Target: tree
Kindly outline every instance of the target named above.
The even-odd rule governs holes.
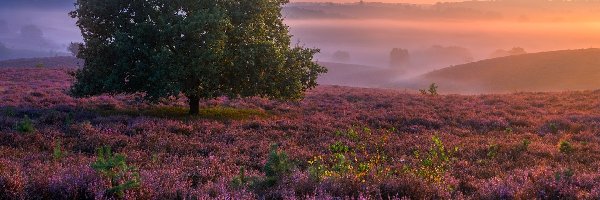
[[[325,68],[312,61],[314,54],[318,53],[319,49],[310,49],[299,46],[291,47],[291,37],[281,14],[281,8],[288,0],[77,0],[75,11],[71,12],[71,16],[78,19],[77,24],[80,28],[84,39],[78,57],[85,60],[84,67],[75,73],[76,80],[70,91],[75,97],[82,97],[102,94],[143,93],[146,100],[153,101],[182,94],[189,100],[190,114],[199,113],[199,100],[226,96],[237,98],[257,96],[273,99],[294,100],[302,98],[305,91],[316,86],[316,80],[319,74],[327,72]]]
[[[76,42],[72,42],[68,45],[67,49],[73,56],[77,57],[78,53],[79,53],[80,49],[83,45],[82,43]]]
[[[391,52],[390,53],[390,66],[394,68],[402,68],[408,66],[410,63],[410,58],[409,51],[406,49],[397,48],[393,48]]]

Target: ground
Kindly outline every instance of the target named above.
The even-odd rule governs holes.
[[[597,199],[600,195],[600,91],[549,93],[524,93],[470,96],[450,95],[433,96],[409,93],[399,90],[367,89],[331,86],[321,86],[308,92],[301,102],[279,102],[256,98],[240,100],[219,99],[203,101],[203,114],[195,117],[185,116],[185,100],[167,100],[159,105],[149,105],[141,101],[138,95],[105,96],[80,99],[69,98],[67,90],[72,80],[68,74],[69,69],[21,68],[1,68],[0,73],[0,199],[69,199],[122,198],[130,199],[261,198],[271,199],[310,198],[323,199],[341,197],[376,199],[400,198],[423,199],[534,199]],[[104,145],[117,154],[124,155],[129,170],[117,167],[103,171],[97,164],[105,162],[97,152]],[[122,190],[122,196],[113,190],[117,185],[139,179],[139,184]],[[125,175],[116,177],[104,172]]]

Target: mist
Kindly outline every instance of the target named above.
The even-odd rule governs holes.
[[[443,69],[484,60],[531,53],[573,49],[582,49],[600,47],[600,2],[588,1],[552,1],[525,0],[521,1],[474,1],[424,4],[406,3],[291,3],[283,7],[283,15],[292,35],[294,43],[322,50],[315,59],[331,71],[318,80],[322,84],[368,87],[420,88],[432,81],[423,79],[424,75]],[[80,31],[67,13],[74,9],[73,0],[49,0],[45,1],[27,0],[0,1],[0,60],[19,58],[62,56],[68,55],[67,44],[82,41]],[[452,79],[451,85],[470,85]],[[470,86],[474,88],[486,88],[483,86]]]
[[[0,2],[0,60],[19,58],[59,56],[69,55],[66,48],[68,44],[72,42],[81,41],[81,35],[78,29],[75,25],[75,20],[70,18],[68,14],[73,8],[73,1],[69,0],[58,0],[40,1],[27,0],[23,1],[4,1]]]

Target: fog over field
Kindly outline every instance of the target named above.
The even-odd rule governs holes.
[[[574,1],[564,2],[529,0],[524,1],[477,1],[438,3],[434,1],[382,1],[385,3],[356,3],[356,1],[339,1],[331,3],[293,1],[285,6],[282,13],[290,29],[294,41],[301,45],[321,49],[321,53],[316,56],[317,60],[330,69],[330,73],[321,79],[321,83],[369,87],[409,87],[396,83],[439,69],[491,58],[528,53],[573,49],[580,49],[600,47],[600,4],[594,1]],[[39,1],[32,0],[14,1],[0,1],[0,60],[20,58],[57,56],[70,55],[66,49],[68,43],[81,41],[80,31],[67,13],[73,9],[73,0],[61,0]],[[361,80],[359,84],[345,84],[352,80],[371,76],[374,80]],[[353,64],[348,66],[340,64]]]

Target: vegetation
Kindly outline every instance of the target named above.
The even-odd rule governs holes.
[[[243,0],[201,1],[175,1],[167,0],[130,2],[128,1],[115,1],[77,0],[75,11],[71,12],[71,16],[76,19],[84,38],[84,44],[79,47],[78,57],[85,60],[85,66],[75,73],[76,80],[70,91],[74,96],[81,97],[104,94],[124,94],[143,93],[144,99],[155,102],[162,98],[175,97],[182,93],[188,98],[189,114],[199,114],[199,100],[228,96],[233,98],[258,96],[272,99],[295,100],[302,98],[303,92],[317,85],[316,80],[319,74],[326,72],[326,69],[313,62],[313,56],[320,50],[304,48],[300,46],[291,47],[291,37],[281,15],[281,8],[287,1],[256,0],[252,1]]]
[[[97,157],[95,162],[90,166],[108,180],[109,184],[109,188],[106,192],[107,198],[114,197],[123,198],[126,191],[140,186],[140,178],[136,168],[130,166],[126,163],[125,156],[121,154],[113,154],[109,146],[103,146],[97,150]]]
[[[440,138],[434,135],[431,140],[432,140],[433,144],[425,155],[421,155],[418,151],[415,151],[414,155],[417,160],[419,160],[419,165],[414,169],[414,173],[418,176],[435,183],[440,183],[444,181],[444,177],[451,168],[452,164],[455,160],[454,155],[458,150],[457,146],[451,149],[447,149]]]
[[[390,90],[326,86],[320,86],[311,91],[302,102],[282,102],[259,98],[243,99],[221,98],[203,102],[201,107],[218,113],[228,109],[236,116],[243,110],[261,111],[269,117],[231,117],[227,120],[199,117],[172,117],[171,112],[186,116],[184,99],[167,101],[157,106],[140,101],[138,95],[101,96],[90,98],[72,98],[65,92],[72,80],[64,69],[0,69],[0,88],[6,88],[0,95],[0,152],[0,199],[101,199],[118,198],[118,192],[109,195],[110,188],[132,181],[140,184],[123,191],[123,199],[295,199],[361,199],[397,198],[421,199],[595,199],[600,196],[599,154],[594,149],[600,149],[598,142],[600,129],[599,93],[594,91],[554,93],[526,93],[466,96],[452,95],[436,98]],[[129,171],[116,185],[104,172],[122,172],[123,167],[107,168],[91,167],[111,160],[123,160]],[[37,131],[23,134],[13,126],[24,120],[26,114]],[[164,106],[167,117],[143,113]],[[95,151],[105,145],[110,146],[111,156],[102,156]],[[141,115],[120,113],[129,110],[140,110]],[[550,124],[555,124],[557,132],[552,134]],[[106,113],[100,112],[98,108],[107,108]],[[277,149],[271,148],[272,143],[278,143]],[[116,159],[118,154],[128,159]]]
[[[32,121],[29,117],[26,114],[22,121],[18,122],[16,125],[16,130],[21,133],[32,133],[36,131],[36,130]]]

